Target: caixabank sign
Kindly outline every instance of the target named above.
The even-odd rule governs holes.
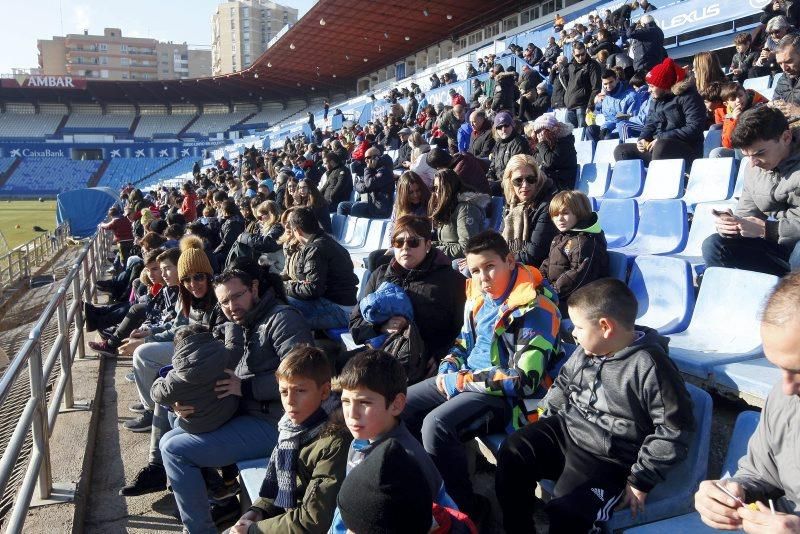
[[[81,159],[75,155],[75,151],[93,151],[101,155],[103,159],[130,158],[172,158],[193,157],[204,158],[207,150],[219,146],[219,142],[210,142],[206,143],[194,142],[186,145],[179,143],[166,144],[142,143],[120,144],[106,144],[62,143],[64,144],[4,142],[0,144],[0,157],[37,158],[70,158]]]

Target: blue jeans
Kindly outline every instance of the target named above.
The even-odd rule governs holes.
[[[175,428],[163,436],[160,445],[164,466],[175,497],[183,524],[191,534],[217,534],[218,530],[211,518],[208,498],[201,468],[226,466],[243,460],[268,457],[277,442],[278,432],[275,426],[254,416],[245,415],[234,418],[213,432],[197,434],[190,434],[179,428]]]
[[[312,330],[322,330],[347,327],[349,323],[349,313],[339,305],[327,299],[323,298],[312,300],[302,300],[292,297],[287,297],[288,304],[298,309],[304,317]]]
[[[337,213],[341,215],[366,218],[370,217],[369,202],[354,201],[344,201],[339,203],[337,209]]]

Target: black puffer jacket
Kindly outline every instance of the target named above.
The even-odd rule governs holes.
[[[328,234],[318,233],[298,250],[296,259],[292,263],[296,272],[292,273],[292,280],[285,282],[285,286],[287,295],[301,300],[310,300],[324,298],[341,305],[350,306],[356,304],[356,288],[358,281],[353,271],[353,264],[348,252]]]
[[[225,219],[221,226],[220,233],[220,244],[215,248],[214,252],[223,263],[230,249],[236,241],[239,235],[245,231],[245,221],[239,214],[235,214]]]
[[[394,177],[391,158],[384,156],[380,160],[379,165],[375,168],[366,167],[364,171],[363,177],[357,177],[354,185],[355,189],[358,193],[367,193],[369,198],[368,203],[368,213],[370,218],[387,218],[390,216],[393,204],[394,182]]]
[[[660,99],[651,101],[646,123],[639,138],[650,141],[654,139],[675,139],[683,142],[694,148],[694,152],[690,155],[690,160],[702,156],[704,138],[703,134],[706,124],[707,112],[702,98],[696,90],[693,79],[689,78],[674,85],[671,92]]]
[[[433,359],[437,360],[447,354],[460,329],[463,316],[463,309],[465,301],[464,280],[463,276],[452,268],[450,259],[434,247],[416,269],[406,270],[393,260],[390,264],[379,267],[370,277],[365,290],[365,295],[372,294],[385,280],[403,288],[411,301],[414,313],[414,321],[425,345],[426,359]],[[354,340],[359,344],[378,336],[381,325],[373,325],[362,318],[359,306],[354,306],[350,321],[350,330]]]
[[[269,421],[276,426],[283,413],[278,385],[275,373],[280,362],[290,350],[299,345],[313,345],[313,338],[310,328],[298,310],[281,302],[276,298],[272,289],[268,289],[246,316],[242,322],[245,340],[244,353],[235,370],[235,375],[242,379],[242,396],[240,400],[240,413],[257,417]]]
[[[515,76],[513,72],[502,72],[495,75],[495,88],[491,108],[493,111],[508,110],[513,114],[515,109],[515,103],[519,96],[519,90],[515,83]]]
[[[565,106],[564,99],[565,101],[566,83],[560,75],[560,69],[554,66],[550,71],[549,76],[549,80],[552,86],[551,105],[554,109],[564,108]]]
[[[488,180],[501,180],[504,172],[505,168],[512,156],[519,154],[531,154],[530,146],[527,140],[520,134],[516,134],[506,139],[497,139],[492,152],[492,157],[487,175]]]
[[[602,81],[601,77],[602,73],[602,68],[599,63],[592,59],[587,59],[585,63],[581,64],[574,60],[568,64],[566,68],[561,71],[560,77],[566,86],[565,97],[565,105],[566,109],[586,108],[590,102],[594,102],[595,96],[600,92]]]
[[[485,131],[482,132],[474,131],[471,137],[468,152],[479,158],[488,158],[492,151],[495,145],[495,141],[490,123]]]
[[[394,162],[394,169],[404,170],[404,167],[402,165],[403,162],[410,162],[411,156],[412,148],[408,142],[406,142],[399,147],[396,160]]]
[[[543,276],[550,280],[559,297],[559,305],[563,314],[567,309],[568,296],[577,289],[597,279],[609,276],[609,266],[606,240],[596,213],[592,213],[588,220],[579,221],[573,229],[559,234],[552,240],[548,257],[541,265],[540,270]]]
[[[794,77],[784,74],[778,81],[775,86],[774,97],[775,100],[782,100],[793,104],[800,105],[800,77]]]
[[[628,37],[631,41],[630,47],[631,47],[635,71],[643,70],[648,71],[663,61],[667,56],[664,47],[664,33],[655,23],[651,23],[650,25],[638,28],[631,28],[628,32]]]
[[[540,168],[553,182],[558,191],[574,189],[578,168],[574,137],[571,132],[557,138],[555,146],[551,148],[546,142],[537,143],[534,157]]]
[[[328,203],[330,212],[336,212],[339,203],[345,201],[349,201],[353,191],[353,182],[350,170],[340,163],[338,166],[328,172],[326,181],[321,190],[322,195]]]

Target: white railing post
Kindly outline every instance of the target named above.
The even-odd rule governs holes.
[[[60,299],[57,312],[58,316],[58,328],[61,335],[60,360],[61,366],[61,371],[64,375],[65,383],[63,405],[63,409],[71,409],[74,405],[72,376],[71,369],[72,360],[70,353],[69,325],[67,322],[67,313],[66,309],[67,305],[66,292],[66,288],[62,285],[57,292]]]
[[[74,267],[75,276],[72,281],[72,286],[73,302],[77,302],[76,311],[74,317],[75,333],[78,340],[77,345],[78,349],[77,358],[81,359],[85,358],[84,333],[84,316],[83,318],[84,309],[82,302],[82,297],[80,288],[81,284],[81,275],[82,271],[80,263],[76,263]]]
[[[34,345],[29,362],[29,371],[31,396],[36,402],[36,408],[33,413],[32,432],[34,452],[41,455],[42,461],[38,477],[37,489],[39,499],[45,500],[50,496],[52,485],[52,475],[49,446],[49,435],[44,380],[42,374],[42,351],[40,333],[39,329],[34,329],[29,337],[34,340]]]

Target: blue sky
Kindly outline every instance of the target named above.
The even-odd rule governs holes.
[[[211,34],[211,18],[221,0],[2,0],[4,15],[0,21],[0,74],[10,73],[12,68],[29,68],[37,66],[37,39],[48,39],[55,35],[82,33],[87,28],[90,34],[102,34],[104,27],[116,27],[121,29],[124,36],[156,38],[163,41],[186,42],[192,45],[210,46]],[[312,6],[315,0],[285,0],[277,2],[299,9],[301,16]]]

